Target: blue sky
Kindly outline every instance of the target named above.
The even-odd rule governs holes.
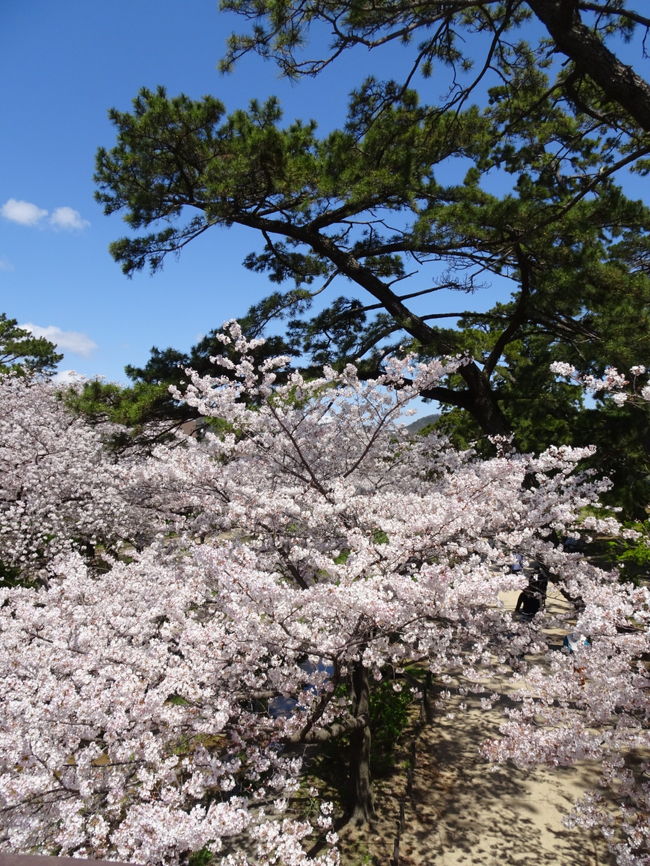
[[[279,80],[274,67],[250,59],[231,76],[223,76],[215,69],[226,37],[239,22],[218,12],[215,0],[115,0],[107,4],[86,0],[3,0],[0,16],[0,73],[4,82],[2,152],[0,164],[0,310],[21,322],[38,326],[66,352],[62,367],[122,380],[124,364],[145,362],[151,345],[188,348],[205,332],[242,312],[267,291],[267,281],[242,269],[241,261],[257,239],[243,231],[216,232],[192,245],[178,262],[171,260],[155,278],[145,273],[128,280],[108,254],[108,243],[124,233],[120,216],[105,217],[93,198],[94,155],[98,145],[111,146],[115,138],[106,113],[112,105],[126,111],[140,87],[164,84],[171,94],[182,91],[198,99],[209,92],[222,98],[229,110],[246,105],[251,98],[279,94],[290,115],[311,115],[315,103],[328,114],[343,110],[344,100],[330,100],[331,83],[325,78],[304,89]]]
[[[115,135],[106,115],[110,106],[126,111],[141,86],[165,85],[171,95],[182,91],[195,98],[211,93],[221,99],[229,110],[245,106],[251,98],[279,95],[287,117],[316,118],[324,131],[339,123],[344,116],[347,94],[371,69],[365,52],[343,57],[318,78],[294,84],[279,78],[275,67],[256,58],[245,58],[230,76],[222,76],[216,69],[227,35],[244,22],[219,12],[216,0],[58,0],[3,0],[0,10],[0,74],[4,83],[0,171],[0,311],[54,340],[65,354],[61,368],[124,382],[123,365],[145,363],[152,345],[186,350],[208,330],[241,313],[270,290],[265,277],[247,272],[240,264],[246,253],[259,245],[256,235],[241,228],[207,233],[152,278],[145,272],[127,280],[108,253],[108,244],[125,232],[120,216],[105,217],[93,198],[94,155],[98,146],[112,147]],[[372,58],[375,74],[398,74],[406,58],[397,50]],[[447,309],[457,309],[459,301],[443,301]],[[489,293],[480,306],[490,306],[494,293]]]

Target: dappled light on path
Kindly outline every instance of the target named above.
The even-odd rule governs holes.
[[[613,866],[614,861],[600,833],[567,828],[563,822],[575,802],[599,781],[598,764],[585,762],[573,767],[519,769],[511,765],[493,765],[480,755],[480,744],[497,735],[504,708],[513,703],[507,693],[513,689],[508,677],[486,678],[484,693],[459,694],[462,683],[445,687],[452,694],[439,704],[433,723],[412,729],[410,740],[398,749],[395,773],[377,784],[378,821],[364,833],[344,836],[345,866],[359,866],[371,863],[394,866],[553,866]],[[503,697],[489,710],[481,706],[481,699],[496,691]],[[513,609],[515,596],[507,599],[507,606]]]

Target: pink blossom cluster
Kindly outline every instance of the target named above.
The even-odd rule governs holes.
[[[643,384],[641,380],[647,372],[646,367],[642,365],[635,365],[630,368],[629,373],[630,379],[613,367],[607,367],[602,377],[598,378],[590,374],[581,374],[573,365],[563,362],[555,362],[550,365],[550,370],[560,376],[571,379],[582,386],[591,393],[607,393],[616,405],[622,405],[631,398],[636,398],[646,402],[650,402],[650,383]]]
[[[490,758],[500,761],[512,760],[521,767],[541,762],[556,766],[565,766],[586,759],[598,762],[602,768],[599,788],[577,805],[569,823],[586,828],[599,828],[610,841],[619,863],[628,866],[650,863],[650,723],[650,674],[647,667],[650,627],[650,592],[645,588],[614,584],[608,587],[595,580],[585,598],[586,604],[575,625],[577,640],[570,651],[552,653],[525,674],[515,695],[521,706],[506,712],[510,719],[501,726],[502,739],[486,745],[485,752]],[[587,590],[588,581],[581,581],[581,589]]]
[[[155,535],[160,524],[146,504],[142,489],[130,465],[121,465],[106,449],[102,437],[108,431],[91,426],[68,412],[52,382],[6,374],[0,378],[0,527],[0,568],[30,579],[46,580],[56,556],[75,550],[94,550],[100,543],[109,552],[121,543]]]
[[[557,539],[580,530],[585,507],[595,504],[606,483],[575,470],[589,449],[553,448],[538,457],[508,453],[487,461],[453,449],[441,436],[411,436],[399,421],[413,397],[456,369],[463,359],[428,362],[392,360],[377,380],[362,382],[353,366],[311,380],[295,372],[281,385],[276,374],[286,359],[268,360],[257,369],[248,353],[252,346],[233,322],[223,337],[242,357],[215,359],[230,375],[204,378],[190,372],[187,400],[207,417],[220,419],[219,432],[116,462],[103,455],[95,434],[66,415],[71,435],[65,450],[41,430],[38,411],[11,404],[19,424],[41,445],[36,467],[57,455],[54,471],[21,488],[22,465],[15,465],[15,489],[66,503],[66,470],[89,504],[92,531],[134,531],[147,541],[124,549],[99,573],[74,544],[86,517],[67,512],[53,545],[40,549],[49,581],[39,588],[9,587],[0,590],[0,675],[5,702],[0,717],[0,804],[4,821],[0,849],[122,859],[136,863],[177,864],[204,847],[221,866],[334,866],[338,861],[331,805],[320,802],[317,816],[299,817],[303,745],[369,725],[359,686],[391,677],[397,690],[412,664],[442,677],[454,668],[473,678],[481,665],[522,667],[523,653],[548,651],[540,627],[511,621],[499,596],[525,582],[506,568],[515,550],[545,562],[564,592],[581,603],[579,627],[591,636],[591,650],[574,658],[551,653],[546,667],[530,672],[531,694],[507,723],[508,746],[493,746],[495,758],[535,757],[562,763],[602,747],[610,762],[632,741],[641,745],[642,656],[647,650],[647,592],[629,587],[563,549]],[[58,419],[47,393],[34,385],[28,399]],[[538,704],[549,712],[545,738],[536,732]],[[100,486],[116,505],[102,517]],[[605,731],[575,746],[582,733],[603,724]],[[325,837],[320,854],[308,854],[317,836]],[[620,846],[632,845],[630,831],[615,838]],[[636,631],[622,637],[619,628],[632,621]],[[643,790],[633,778],[627,785],[640,798]],[[594,528],[617,531],[613,520]]]

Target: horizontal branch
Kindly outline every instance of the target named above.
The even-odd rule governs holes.
[[[312,728],[303,735],[302,732],[293,735],[286,740],[292,744],[305,743],[310,744],[323,743],[352,731],[365,727],[369,721],[366,715],[361,715],[357,716],[350,716],[342,721],[332,723],[326,726]]]
[[[614,15],[617,17],[626,18],[637,23],[650,28],[650,18],[641,15],[635,11],[623,8],[619,8],[613,9],[598,3],[584,2],[580,1],[578,4],[579,9],[583,11],[593,11],[601,14]]]

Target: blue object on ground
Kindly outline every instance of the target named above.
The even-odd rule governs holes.
[[[574,632],[566,635],[563,640],[563,648],[567,649],[569,653],[573,654],[578,649],[581,647],[589,647],[591,644],[587,637],[579,633]]]

